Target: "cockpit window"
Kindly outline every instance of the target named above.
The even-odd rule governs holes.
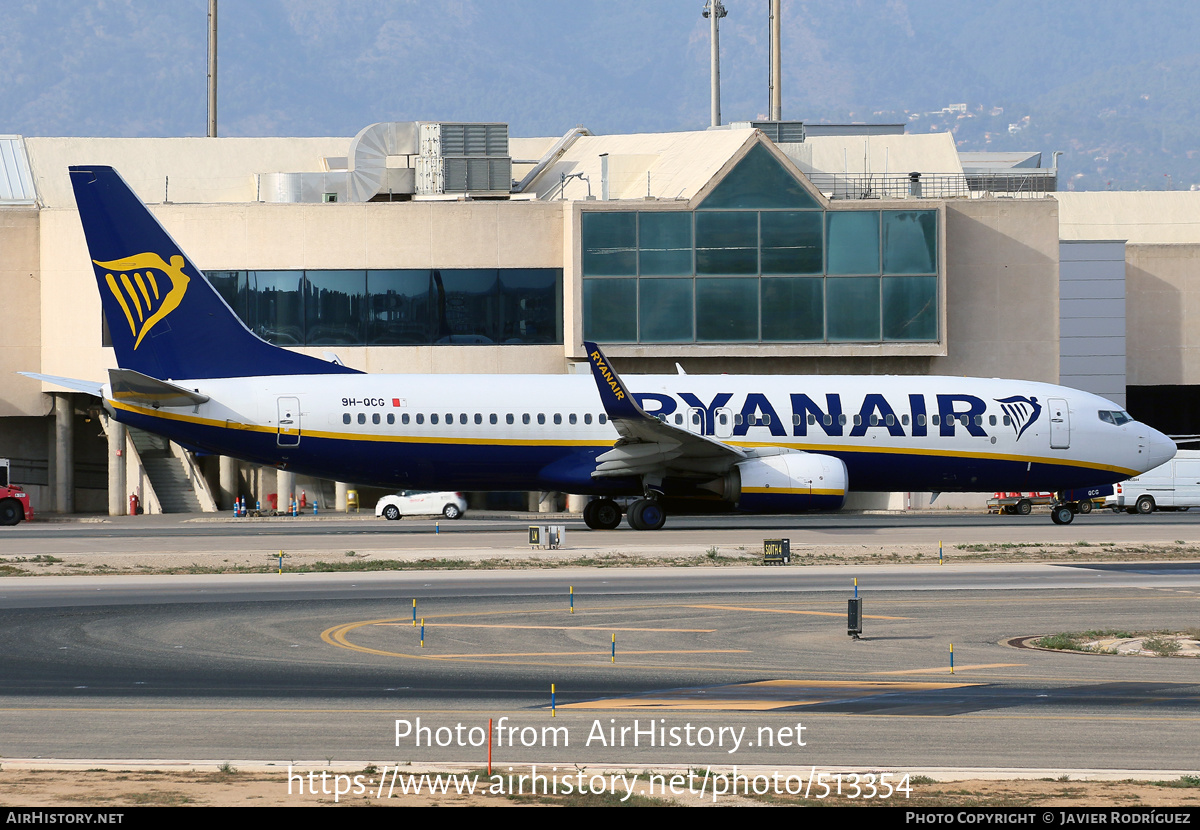
[[[1133,418],[1123,411],[1099,411],[1098,414],[1101,421],[1117,426],[1132,422]]]

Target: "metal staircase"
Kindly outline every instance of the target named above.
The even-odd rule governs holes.
[[[137,450],[144,468],[164,513],[202,512],[202,508],[182,461],[171,452],[168,439],[133,427],[128,427],[128,435]]]

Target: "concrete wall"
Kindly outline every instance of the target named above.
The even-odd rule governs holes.
[[[1053,199],[971,199],[946,202],[948,355],[931,361],[929,370],[935,374],[1015,378],[1057,383],[1059,374],[1058,268],[1059,264],[1058,207]]]
[[[1127,383],[1132,386],[1179,385],[1200,384],[1200,243],[1182,244],[1126,244]]]
[[[19,371],[40,371],[42,285],[39,261],[39,211],[32,207],[0,207],[0,418],[19,416],[42,416],[48,414],[52,405],[41,393],[39,383],[16,375]]]

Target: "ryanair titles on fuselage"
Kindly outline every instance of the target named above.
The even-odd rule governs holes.
[[[866,393],[857,411],[846,412],[840,393],[825,393],[821,402],[803,393],[790,393],[790,418],[784,420],[765,393],[747,393],[738,411],[730,406],[735,393],[717,393],[708,403],[689,391],[674,395],[663,393],[633,393],[633,397],[648,414],[662,418],[673,416],[681,407],[701,412],[703,419],[702,430],[704,435],[717,435],[717,414],[723,410],[741,417],[734,417],[728,435],[735,437],[746,436],[751,428],[766,429],[774,437],[799,436],[821,432],[830,437],[864,437],[870,429],[884,429],[893,437],[925,437],[932,433],[942,437],[954,437],[960,428],[973,437],[988,437],[984,427],[988,403],[975,395],[955,393],[935,394],[932,411],[924,394],[907,394],[900,405],[877,393]],[[1043,408],[1036,397],[1021,398],[1028,405],[1016,412],[1011,405],[1005,407],[1003,428],[1012,429],[1016,440],[1039,416]]]

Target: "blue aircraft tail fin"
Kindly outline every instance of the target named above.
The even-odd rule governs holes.
[[[71,166],[70,176],[119,366],[157,379],[218,378],[246,376],[359,373],[354,369],[290,351],[267,343],[250,331],[113,168],[105,166]]]

